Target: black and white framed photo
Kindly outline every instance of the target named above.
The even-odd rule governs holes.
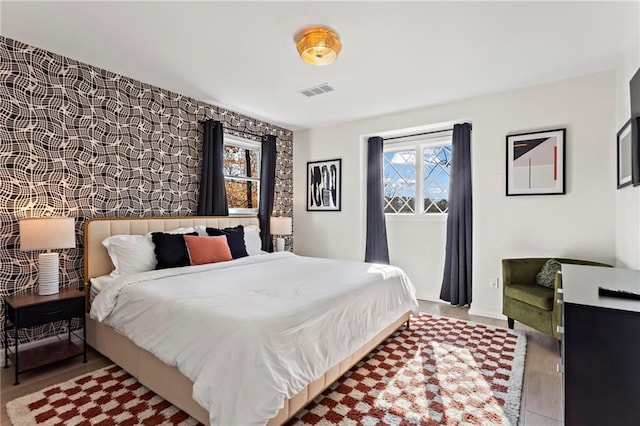
[[[307,163],[307,211],[341,211],[341,159],[332,159],[334,160],[316,161]]]
[[[632,182],[632,141],[631,120],[628,120],[623,126],[617,134],[617,189],[621,188],[631,184]]]
[[[555,129],[546,131],[509,135],[506,138],[507,145],[506,190],[506,196],[521,195],[540,195],[565,194],[565,141],[566,129]]]

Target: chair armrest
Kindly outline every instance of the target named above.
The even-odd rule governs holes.
[[[510,259],[502,259],[503,286],[505,287],[514,284],[531,285],[535,285],[536,281],[536,277],[541,268],[548,259],[546,258],[514,258]]]
[[[561,325],[562,307],[563,294],[562,293],[562,271],[558,271],[555,277],[554,288],[554,292],[552,312],[552,336],[558,340],[561,340],[561,336],[557,330],[557,326]]]
[[[561,334],[557,332],[557,326],[562,325],[562,307],[563,295],[558,290],[562,291],[562,271],[559,271],[556,275],[554,285],[554,298],[552,310],[552,333],[554,338],[561,340],[562,338]],[[612,267],[610,265],[598,262],[570,259],[558,259],[561,263],[581,265],[604,267]]]
[[[562,288],[563,290],[562,283],[562,271],[558,271],[555,276],[554,289],[554,300],[553,311],[561,311],[561,304],[563,299]]]

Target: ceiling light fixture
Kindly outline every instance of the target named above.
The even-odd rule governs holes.
[[[332,63],[337,57],[341,50],[342,45],[336,32],[331,28],[324,26],[314,26],[302,29],[294,36],[299,56],[306,62],[315,65],[326,65]]]

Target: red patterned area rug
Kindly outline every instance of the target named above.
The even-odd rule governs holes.
[[[322,425],[516,425],[518,420],[525,354],[526,339],[524,334],[501,328],[425,314],[412,319],[410,329],[402,327],[293,418],[286,426]],[[197,421],[150,391],[117,366],[110,366],[7,403],[8,415],[14,425],[197,425]]]

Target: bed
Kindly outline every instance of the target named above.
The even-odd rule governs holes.
[[[302,359],[313,359],[315,357],[324,362],[331,362],[319,372],[306,365],[300,367],[291,367],[291,360],[287,360],[286,369],[294,370],[294,373],[285,370],[282,374],[292,374],[291,380],[295,385],[279,385],[279,388],[288,389],[286,392],[280,389],[272,399],[277,400],[278,409],[273,412],[273,401],[267,418],[259,418],[264,412],[254,414],[259,417],[225,417],[231,410],[227,407],[233,405],[244,416],[256,397],[251,391],[233,396],[235,402],[226,406],[222,412],[204,408],[201,395],[195,391],[200,391],[205,380],[200,376],[201,370],[194,376],[192,370],[179,362],[183,355],[184,351],[176,355],[174,363],[160,358],[167,358],[161,353],[157,353],[157,347],[147,347],[147,343],[140,341],[140,335],[145,333],[137,332],[128,336],[128,328],[134,328],[135,320],[123,323],[121,318],[119,324],[115,321],[111,324],[104,318],[100,322],[87,314],[87,343],[138,379],[139,382],[204,424],[210,424],[213,419],[215,423],[227,423],[234,419],[235,422],[280,425],[288,420],[298,411],[310,402],[344,373],[365,356],[389,335],[406,323],[408,326],[411,313],[417,313],[415,293],[404,273],[392,267],[377,267],[353,262],[350,266],[346,262],[312,259],[285,253],[266,254],[222,263],[229,265],[202,265],[203,272],[200,266],[186,267],[189,271],[184,273],[175,271],[156,271],[148,273],[154,276],[153,280],[145,275],[145,278],[122,280],[121,289],[116,291],[113,287],[104,292],[99,300],[94,288],[92,291],[90,279],[110,274],[114,267],[105,247],[101,243],[106,238],[114,235],[145,235],[147,233],[201,225],[221,229],[238,225],[249,226],[258,224],[257,217],[166,217],[166,218],[100,218],[87,221],[84,234],[84,275],[86,284],[85,289],[90,302],[104,304],[102,299],[116,299],[115,297],[107,297],[108,293],[121,294],[119,301],[110,306],[114,313],[111,315],[115,317],[115,311],[126,312],[127,298],[121,295],[147,290],[153,286],[154,290],[171,286],[171,280],[193,281],[194,288],[203,287],[207,274],[214,274],[226,283],[229,277],[242,276],[242,274],[255,274],[257,270],[259,275],[263,270],[271,271],[270,274],[292,265],[298,269],[313,268],[315,264],[327,270],[341,271],[341,267],[367,268],[369,282],[376,276],[375,284],[359,284],[358,291],[362,293],[357,298],[366,300],[365,290],[403,292],[388,298],[394,300],[402,297],[403,299],[394,310],[386,309],[384,314],[362,319],[359,316],[348,317],[351,306],[342,309],[332,317],[335,324],[336,318],[340,318],[342,326],[337,329],[349,329],[350,326],[359,322],[366,323],[369,329],[357,332],[366,335],[366,341],[360,342],[349,333],[348,337],[326,337],[335,341],[348,340],[350,345],[357,344],[356,348],[336,344],[329,352],[316,356],[303,353]],[[254,342],[245,336],[253,336],[260,343],[262,338],[269,344],[274,342],[255,334],[242,320],[247,314],[241,315],[243,309],[256,309],[257,304],[248,308],[238,306],[238,326],[230,326],[235,320],[231,311],[225,321],[216,321],[226,325],[223,330],[211,331],[212,335],[221,338],[215,342],[228,342],[221,339],[232,333],[235,340],[246,339],[245,342]],[[285,320],[272,319],[270,315],[265,317],[264,321],[276,324],[294,321],[290,318],[312,314],[310,307],[291,308],[295,315],[286,315],[290,303],[272,302],[284,311]],[[274,300],[271,289],[263,291],[258,286],[261,280],[254,280],[250,284],[246,278],[243,278],[253,294],[258,294],[258,300]],[[273,369],[271,364],[267,368],[252,367],[253,361],[247,363],[247,369],[258,368],[250,374],[259,374]],[[244,373],[245,368],[224,372],[227,379],[236,374],[240,379]],[[334,300],[321,310],[330,311],[330,305],[339,303],[340,298],[357,297],[345,294],[333,299]],[[213,365],[204,369],[208,371],[214,369],[213,376],[221,374],[219,364],[206,361]],[[320,287],[304,285],[296,288],[295,295],[299,300],[298,292]],[[203,342],[203,347],[210,339],[199,339],[195,345],[193,341],[189,345],[199,346]],[[149,315],[153,315],[153,308],[144,307],[145,316],[148,308]],[[402,283],[402,289],[397,291],[395,281]],[[374,300],[383,299],[378,293],[371,296]],[[217,396],[222,400],[228,395],[220,394],[219,390]],[[364,327],[353,325],[356,330],[361,330]],[[326,326],[317,329],[325,333]],[[193,334],[203,333],[205,328]],[[237,353],[246,353],[245,348]],[[343,356],[339,352],[348,350]],[[188,301],[192,305],[198,301]],[[328,279],[335,281],[337,276]],[[233,327],[233,333],[227,331]],[[188,311],[182,308],[179,312]],[[325,314],[318,312],[319,317]],[[279,381],[283,377],[276,376]],[[334,263],[322,263],[322,262],[336,262]]]

